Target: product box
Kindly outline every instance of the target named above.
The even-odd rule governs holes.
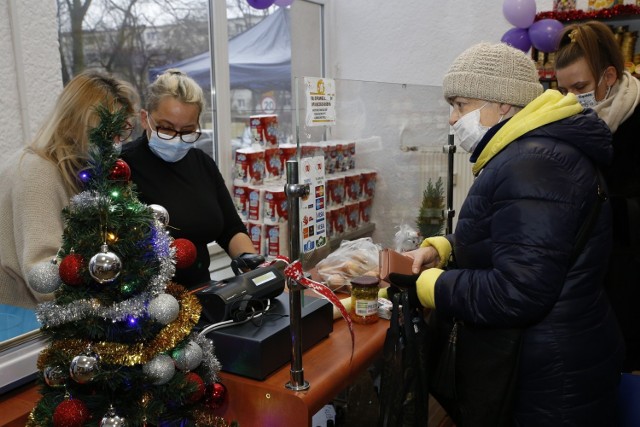
[[[588,10],[591,11],[604,9],[611,8],[617,5],[621,5],[623,4],[623,0],[589,0],[588,3]]]
[[[207,335],[214,343],[216,356],[220,362],[222,371],[228,372],[258,380],[263,380],[270,374],[291,361],[291,341],[289,311],[289,293],[284,293],[274,299],[268,316],[261,319],[215,330]],[[305,351],[329,335],[333,330],[333,311],[331,303],[324,299],[305,295],[303,299],[301,325],[301,348]]]

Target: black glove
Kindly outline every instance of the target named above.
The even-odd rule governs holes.
[[[233,259],[230,264],[233,271],[236,276],[248,271],[252,270],[256,268],[261,264],[265,262],[265,259],[262,255],[249,253],[244,253],[239,256]]]
[[[408,292],[410,306],[413,308],[417,308],[422,307],[417,294],[416,282],[420,275],[419,274],[413,275],[408,275],[396,273],[390,273],[389,278],[390,288],[387,290],[390,300],[395,292],[399,292],[405,290]]]

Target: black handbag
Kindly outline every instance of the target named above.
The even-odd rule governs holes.
[[[429,351],[429,391],[459,427],[496,427],[507,426],[512,423],[512,411],[515,395],[522,330],[517,328],[506,329],[486,328],[466,325],[462,322],[440,316],[434,310],[429,317],[429,326],[433,337]]]
[[[383,348],[383,363],[381,376],[379,402],[380,406],[379,427],[413,427],[424,426],[428,417],[428,391],[427,372],[428,366],[427,355],[428,343],[427,328],[422,309],[410,307],[407,291],[393,293],[391,300],[393,305],[390,322]]]

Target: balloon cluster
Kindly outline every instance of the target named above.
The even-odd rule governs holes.
[[[249,5],[256,9],[266,9],[273,5],[278,5],[276,6],[284,7],[288,6],[292,4],[293,0],[247,0]]]
[[[535,22],[536,14],[536,4],[535,0],[504,0],[503,7],[503,13],[508,22],[512,24],[515,28],[511,28],[502,36],[501,41],[526,53],[532,46],[538,50],[544,52],[552,52],[557,50],[560,34],[563,29],[563,24],[559,21],[555,19],[541,19]]]

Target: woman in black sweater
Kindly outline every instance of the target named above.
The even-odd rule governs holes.
[[[142,109],[140,115],[144,133],[136,140],[123,146],[122,158],[130,165],[133,181],[136,185],[140,200],[148,204],[157,204],[163,206],[169,214],[168,230],[174,239],[185,238],[194,243],[197,251],[196,260],[190,267],[176,270],[174,281],[191,289],[210,280],[209,266],[210,260],[207,244],[216,241],[232,259],[243,254],[256,252],[243,224],[235,209],[232,199],[214,160],[202,151],[194,147],[194,143],[200,136],[199,118],[204,106],[203,92],[196,82],[181,71],[172,69],[159,76],[148,88],[146,109]]]

